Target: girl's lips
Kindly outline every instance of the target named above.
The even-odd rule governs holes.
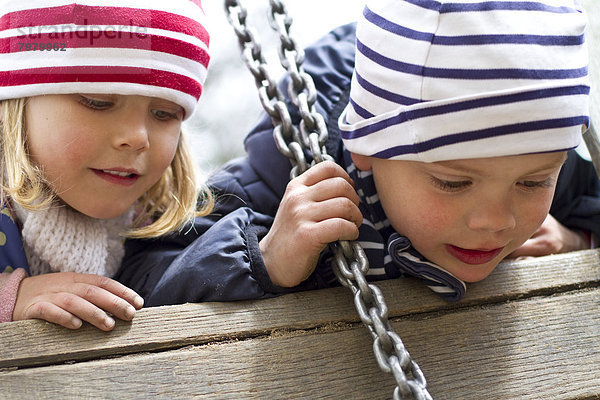
[[[503,249],[503,247],[490,250],[474,250],[466,249],[451,245],[447,244],[446,247],[447,251],[454,257],[466,264],[475,265],[484,264],[490,261],[496,257]]]
[[[139,179],[140,175],[126,171],[115,170],[111,170],[91,169],[100,178],[112,183],[123,186],[131,186]]]

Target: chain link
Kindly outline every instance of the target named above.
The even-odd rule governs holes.
[[[293,123],[284,98],[276,83],[271,78],[259,43],[254,32],[247,25],[247,11],[238,0],[225,0],[226,15],[237,36],[244,61],[255,80],[261,103],[272,120],[274,127],[274,140],[280,152],[289,159],[292,165],[290,179],[297,177],[316,163],[334,159],[326,152],[327,128],[323,116],[317,112],[314,106],[317,96],[313,80],[303,69],[304,54],[290,34],[292,19],[288,14],[284,3],[280,0],[270,0],[269,22],[280,38],[279,56],[280,62],[290,77],[288,94],[293,104],[299,111],[301,119],[298,129]],[[359,242],[340,241],[330,244],[335,258],[333,269],[338,281],[352,291],[356,308],[360,318],[373,337],[373,349],[376,360],[382,371],[393,374],[397,385],[393,393],[393,399],[432,399],[426,388],[426,379],[418,365],[410,356],[398,334],[394,330],[388,319],[388,309],[383,295],[379,288],[365,279],[370,265]],[[304,151],[312,155],[313,161],[309,166]]]

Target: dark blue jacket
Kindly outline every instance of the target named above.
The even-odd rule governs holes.
[[[231,161],[209,180],[219,200],[216,209],[210,216],[198,219],[186,230],[158,240],[130,240],[126,242],[126,254],[116,279],[135,290],[144,297],[148,306],[194,302],[265,298],[292,291],[328,287],[331,281],[331,272],[327,265],[319,265],[311,277],[298,287],[291,289],[279,288],[269,280],[258,245],[259,240],[265,235],[273,220],[289,179],[290,163],[275,147],[270,119],[266,117],[245,138],[246,157]],[[316,106],[318,112],[325,116],[329,132],[327,152],[342,164],[342,145],[337,124],[338,117],[347,103],[354,62],[355,24],[349,24],[336,29],[306,50],[305,70],[313,77],[318,94]],[[561,223],[573,229],[585,229],[600,237],[600,185],[590,162],[583,160],[572,150],[560,174],[551,213]],[[287,93],[287,80],[283,80],[282,92]],[[292,115],[297,123],[300,117],[296,113]]]

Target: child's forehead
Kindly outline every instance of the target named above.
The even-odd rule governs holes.
[[[420,163],[424,166],[435,169],[438,168],[473,174],[483,173],[487,171],[496,171],[503,168],[515,172],[532,173],[559,168],[566,161],[567,155],[566,151],[554,152],[509,156],[495,157],[464,159],[440,161],[431,163]]]

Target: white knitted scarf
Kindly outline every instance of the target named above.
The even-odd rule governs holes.
[[[28,211],[18,205],[14,207],[18,218],[22,225],[22,237],[31,275],[37,275],[52,272],[71,272],[95,274],[105,276],[113,276],[119,267],[124,253],[124,239],[119,235],[131,225],[133,209],[118,217],[106,220],[91,218],[67,206],[53,206],[46,210],[38,211]]]

